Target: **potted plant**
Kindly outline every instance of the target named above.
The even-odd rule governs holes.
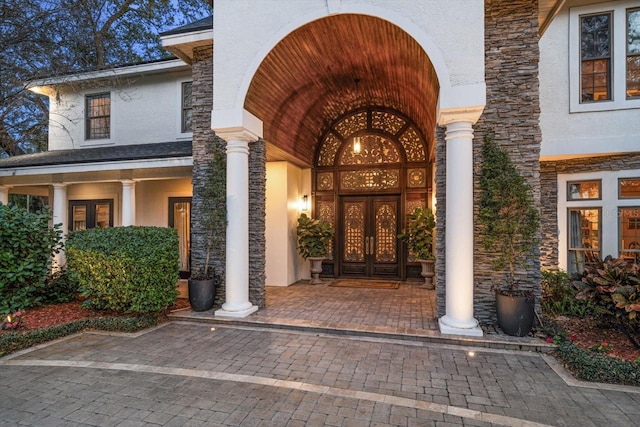
[[[322,262],[326,257],[329,248],[329,244],[334,234],[334,229],[329,223],[309,218],[305,213],[299,217],[296,231],[298,251],[303,258],[310,261],[312,277],[310,284],[321,284],[322,282],[318,275],[322,272]]]
[[[539,212],[534,204],[531,188],[520,174],[506,152],[495,143],[493,133],[488,131],[484,139],[483,150],[483,164],[480,171],[480,191],[478,222],[481,227],[482,244],[486,250],[491,252],[493,268],[503,272],[504,283],[493,287],[496,295],[496,308],[499,327],[507,334],[517,336],[528,335],[534,321],[535,296],[531,290],[521,290],[516,279],[516,269],[527,267],[535,249],[539,242],[538,232],[539,228]]]
[[[435,289],[433,278],[435,274],[434,266],[435,264],[435,258],[432,251],[433,233],[435,225],[435,219],[432,211],[428,208],[417,208],[411,213],[407,214],[407,226],[398,237],[406,243],[410,252],[416,259],[421,264],[422,270],[421,274],[425,281],[424,288],[429,289]]]
[[[193,311],[204,311],[210,309],[213,305],[216,293],[215,287],[218,280],[214,270],[210,266],[210,260],[212,252],[222,254],[224,247],[224,235],[227,223],[226,212],[226,163],[223,154],[216,150],[208,164],[205,175],[205,180],[202,190],[203,203],[201,211],[201,224],[206,236],[205,258],[203,268],[193,272],[189,280],[189,300]]]

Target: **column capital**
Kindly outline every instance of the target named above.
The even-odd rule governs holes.
[[[242,127],[231,128],[219,129],[215,130],[216,135],[225,140],[228,144],[234,141],[242,141],[246,143],[254,142],[258,140],[259,136],[249,130]]]
[[[128,179],[119,180],[123,186],[132,186],[136,184],[138,182],[135,180]]]
[[[467,107],[457,108],[445,110],[441,110],[438,115],[438,126],[447,126],[452,123],[463,122],[473,124],[477,122],[481,116],[485,106],[471,106]]]
[[[65,188],[69,185],[66,183],[53,183],[51,184],[54,188]]]

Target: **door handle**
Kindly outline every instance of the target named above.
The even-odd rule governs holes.
[[[370,238],[370,249],[369,254],[372,255],[374,254],[375,248],[375,243],[374,245],[375,240],[373,236],[371,237]]]
[[[368,255],[369,253],[369,237],[365,237],[365,255]]]

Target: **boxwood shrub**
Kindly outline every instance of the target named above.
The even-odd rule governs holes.
[[[85,305],[92,308],[113,310],[126,313],[143,313],[158,312],[173,304],[177,297],[176,283],[179,277],[179,260],[177,231],[171,228],[130,226],[131,227],[97,228],[72,232],[67,241],[67,266],[72,277],[79,285],[82,296],[86,298]]]

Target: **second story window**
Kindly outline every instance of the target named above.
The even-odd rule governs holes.
[[[611,100],[611,13],[606,13],[580,17],[580,50],[581,64],[580,68],[581,82],[581,102]]]
[[[626,79],[626,93],[627,99],[636,99],[640,98],[640,8],[636,8],[627,10],[627,21],[626,30],[627,36]]]
[[[104,93],[102,94],[90,95],[86,96],[86,139],[103,139],[110,138],[110,93]]]
[[[181,111],[182,109],[181,129],[181,133],[192,132],[192,116],[193,112],[192,105],[192,82],[186,82],[182,84],[182,97],[181,95],[182,102]]]

